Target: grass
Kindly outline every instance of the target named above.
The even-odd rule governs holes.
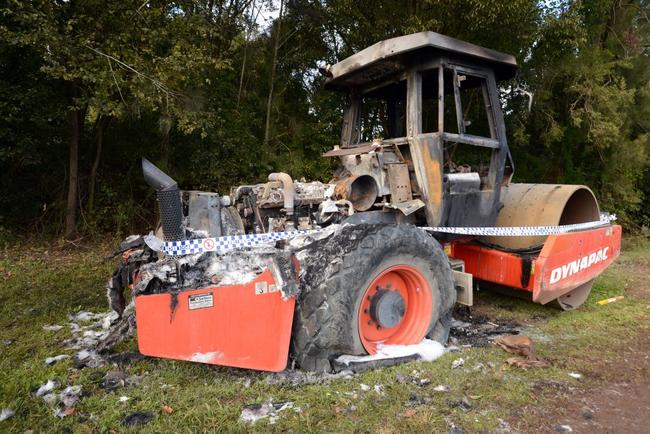
[[[120,425],[122,418],[135,411],[149,411],[155,414],[154,420],[142,428],[149,432],[217,431],[244,431],[343,432],[446,431],[452,423],[472,432],[495,429],[503,420],[516,421],[524,415],[527,406],[550,404],[568,392],[547,385],[561,384],[567,387],[589,387],[615,377],[617,372],[603,371],[603,361],[616,359],[618,348],[632,339],[635,333],[648,333],[650,312],[648,300],[626,293],[629,282],[643,279],[650,261],[650,245],[646,241],[626,244],[622,257],[598,279],[587,304],[577,311],[564,313],[526,302],[480,291],[474,310],[497,320],[511,319],[526,325],[528,333],[536,339],[538,354],[554,363],[551,369],[525,371],[503,366],[508,354],[494,347],[464,349],[461,353],[448,353],[434,363],[414,362],[358,375],[350,379],[297,387],[267,384],[263,373],[161,359],[145,359],[126,366],[127,374],[143,376],[140,384],[108,392],[99,387],[97,378],[112,368],[74,370],[69,359],[46,367],[45,357],[67,352],[60,343],[70,336],[67,328],[54,332],[43,331],[43,324],[67,324],[67,314],[82,310],[102,311],[106,309],[103,287],[115,264],[101,259],[109,250],[101,246],[89,251],[63,253],[21,246],[6,249],[0,260],[0,407],[17,411],[13,418],[0,423],[0,432],[22,432],[29,429],[45,432],[62,431],[84,432],[129,431]],[[55,418],[49,405],[32,394],[37,387],[53,377],[63,384],[81,384],[85,395],[77,405],[75,414],[63,419]],[[243,405],[268,399],[293,401],[302,411],[285,410],[273,426],[265,419],[252,426],[242,424],[238,419]],[[423,387],[397,381],[398,374],[413,375],[415,370],[420,378],[431,379],[431,385]],[[596,300],[622,294],[627,295],[623,301],[605,306],[596,305]],[[466,399],[473,405],[469,412],[450,405],[450,401]],[[411,407],[406,404],[414,395],[429,402]],[[437,384],[449,385],[449,394],[432,391]],[[451,369],[452,361],[460,357],[466,361],[461,368]],[[120,350],[135,350],[136,344],[132,341],[121,344]],[[567,376],[572,370],[585,376],[580,382]],[[371,388],[377,383],[385,389],[382,396]],[[160,410],[164,404],[175,410],[169,415]],[[361,382],[371,386],[370,391],[361,391]],[[130,397],[126,403],[118,402],[121,395]],[[3,342],[7,340],[14,341],[8,347]]]

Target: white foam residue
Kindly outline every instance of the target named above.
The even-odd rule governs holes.
[[[425,339],[418,344],[408,345],[387,345],[379,344],[377,348],[377,353],[373,355],[360,356],[348,355],[339,356],[336,360],[340,363],[347,365],[351,363],[367,362],[372,361],[396,358],[411,356],[417,354],[422,360],[430,362],[438,358],[444,354],[445,350],[443,345],[436,341]]]
[[[209,352],[207,353],[194,353],[191,358],[191,361],[202,363],[207,363],[211,361],[216,358],[220,357],[223,354],[220,352]]]

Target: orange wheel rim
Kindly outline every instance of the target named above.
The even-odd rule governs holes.
[[[433,299],[430,286],[422,274],[414,267],[407,265],[397,265],[388,268],[382,272],[373,280],[365,291],[358,312],[359,324],[358,322],[359,334],[362,345],[369,354],[376,354],[378,344],[397,345],[406,345],[419,343],[425,337],[430,325]],[[378,300],[393,292],[387,297],[394,301],[398,299],[397,294],[402,298],[398,306],[403,307],[403,314],[397,324],[388,327],[382,325],[382,316],[377,313]]]

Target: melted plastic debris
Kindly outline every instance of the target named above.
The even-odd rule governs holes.
[[[45,364],[48,365],[52,365],[57,362],[68,358],[71,356],[64,354],[60,354],[62,355],[59,355],[51,357],[47,357],[45,360]]]
[[[74,386],[69,386],[64,389],[59,395],[59,401],[65,408],[69,408],[74,406],[80,399],[81,392],[83,387],[79,385],[72,385]]]
[[[354,363],[400,358],[416,355],[422,360],[429,362],[435,360],[444,354],[445,350],[443,345],[436,341],[425,339],[420,343],[412,345],[378,345],[376,354],[363,356],[345,355],[339,356],[335,361],[346,366]]]
[[[121,421],[121,425],[125,427],[133,427],[147,424],[154,418],[154,414],[150,412],[136,412],[131,414],[126,417]]]
[[[262,404],[250,404],[245,406],[240,415],[240,421],[247,423],[253,424],[262,419],[269,418],[269,424],[275,424],[280,416],[277,414],[285,410],[292,409],[299,414],[302,410],[298,407],[295,407],[293,401],[283,401],[275,403],[270,399]]]
[[[423,387],[427,386],[431,384],[431,380],[427,378],[419,378],[419,372],[414,370],[413,373],[415,375],[406,375],[399,373],[395,376],[398,383],[406,384],[409,383],[413,384],[419,387]]]
[[[92,368],[96,368],[101,367],[104,363],[103,359],[96,351],[92,350],[84,350],[79,351],[74,357],[75,367],[80,368],[87,367]]]
[[[44,384],[42,385],[36,390],[35,395],[41,397],[42,397],[52,392],[59,384],[56,380],[49,380]]]
[[[67,348],[77,350],[74,360],[75,367],[79,368],[88,367],[95,368],[104,364],[104,357],[100,354],[112,348],[124,339],[134,336],[135,326],[135,306],[132,301],[125,309],[121,318],[113,311],[102,313],[83,312],[75,315],[70,315],[71,319],[81,318],[84,322],[93,321],[89,324],[79,324],[75,322],[70,323],[72,338],[65,341]]]
[[[11,409],[7,408],[3,408],[0,412],[0,422],[9,419],[15,415],[15,411]]]

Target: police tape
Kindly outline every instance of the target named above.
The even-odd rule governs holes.
[[[173,241],[163,241],[153,235],[147,235],[143,237],[145,242],[152,250],[159,251],[172,256],[181,256],[209,252],[225,252],[233,250],[261,246],[283,240],[293,239],[298,237],[315,235],[323,231],[323,229],[316,229],[312,230],[298,230],[287,232],[277,232],[258,234],[246,234]],[[420,227],[423,231],[458,235],[479,236],[548,236],[596,228],[609,225],[612,221],[616,221],[616,216],[602,213],[599,220],[595,221],[575,224],[550,226],[500,227]]]

